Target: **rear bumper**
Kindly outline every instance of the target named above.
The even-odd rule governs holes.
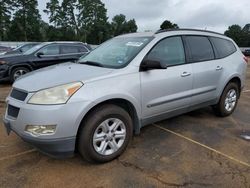
[[[12,131],[14,132],[26,142],[30,144],[41,152],[52,157],[57,158],[66,158],[74,156],[75,144],[76,138],[74,137],[67,138],[51,139],[41,139],[29,136],[23,135],[20,134],[11,128],[11,126],[10,122],[6,119],[4,117],[3,122],[4,124],[8,134]]]

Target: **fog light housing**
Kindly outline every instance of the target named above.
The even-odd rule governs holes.
[[[55,133],[56,129],[56,125],[27,125],[25,129],[26,132],[32,134],[33,136],[48,135],[53,135]]]

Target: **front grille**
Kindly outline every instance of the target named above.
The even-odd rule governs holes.
[[[28,94],[27,92],[21,91],[14,88],[13,89],[10,95],[11,97],[18,100],[23,101],[25,100]]]
[[[17,118],[19,113],[20,108],[15,107],[11,105],[8,105],[8,111],[7,109],[8,116],[15,118]]]

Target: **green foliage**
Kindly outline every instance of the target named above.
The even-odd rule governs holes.
[[[250,45],[250,34],[249,32],[244,30],[238,25],[233,25],[229,26],[227,30],[226,30],[224,34],[229,37],[233,39],[237,44],[238,46],[243,47],[249,47]]]
[[[15,9],[14,16],[12,21],[10,25],[10,29],[8,35],[9,35],[9,39],[13,41],[38,41],[42,38],[40,29],[41,23],[41,17],[37,8],[38,5],[37,0],[15,0],[11,2],[13,2],[13,6]]]
[[[3,40],[7,40],[7,33],[9,29],[10,25],[11,12],[13,11],[12,4],[13,6],[13,4],[12,0],[2,0],[0,4],[0,41]]]
[[[57,0],[49,0],[51,1],[46,4],[46,10],[45,8],[44,12],[49,15],[49,22],[53,24],[56,28],[57,27],[61,26],[63,22],[63,18],[61,8],[59,4],[59,1]]]
[[[44,11],[49,15],[49,21],[53,24],[55,28],[53,29],[50,26],[50,30],[58,30],[57,31],[58,36],[54,35],[53,34],[49,36],[49,40],[54,40],[62,37],[65,41],[66,39],[73,40],[78,40],[94,44],[98,44],[110,38],[110,26],[108,22],[107,11],[103,3],[99,0],[63,0],[61,5],[58,0],[52,0],[47,3],[47,10]]]
[[[111,33],[115,36],[120,35],[120,34],[136,32],[137,31],[137,27],[136,23],[134,19],[128,21],[126,20],[126,16],[122,14],[118,15],[117,15],[113,17],[111,25],[112,27],[113,32]]]
[[[178,25],[167,20],[166,20],[161,24],[160,29],[164,30],[162,29],[177,29],[180,27]]]

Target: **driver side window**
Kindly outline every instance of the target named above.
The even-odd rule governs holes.
[[[161,62],[163,64],[169,66],[183,64],[185,63],[185,54],[183,45],[181,37],[172,37],[164,39],[157,44],[150,52],[147,56],[147,59]]]
[[[48,46],[47,46],[41,49],[41,51],[40,49],[38,53],[43,53],[43,55],[59,55],[60,52],[59,45],[50,45]]]

